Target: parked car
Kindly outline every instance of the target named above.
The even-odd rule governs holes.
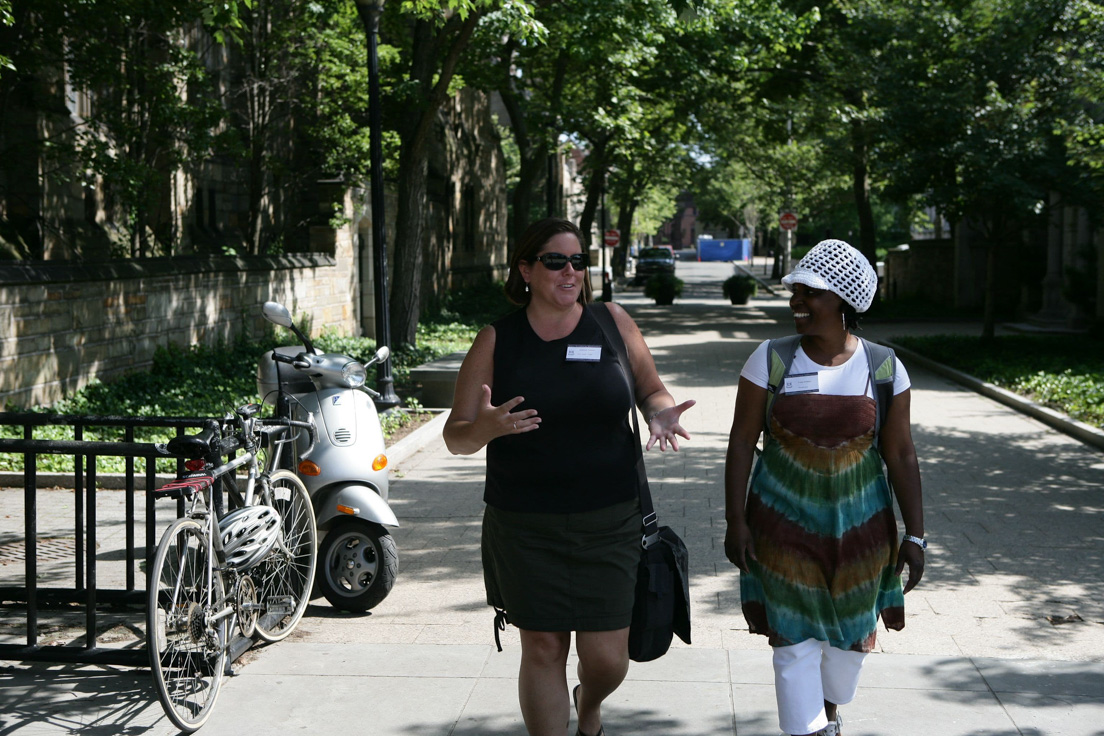
[[[673,250],[668,247],[648,247],[641,249],[637,256],[633,284],[638,285],[643,284],[650,277],[656,274],[664,273],[673,274],[675,270],[675,261]]]

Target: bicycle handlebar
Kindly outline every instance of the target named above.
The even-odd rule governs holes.
[[[273,429],[277,428],[282,429],[289,429],[293,427],[307,430],[309,436],[309,443],[308,447],[302,454],[303,458],[309,455],[317,443],[317,429],[312,418],[304,421],[281,417],[275,417],[257,420],[262,427]]]
[[[243,420],[235,421],[232,415],[227,417],[222,425],[214,419],[207,420],[203,429],[195,435],[183,435],[172,439],[166,444],[169,454],[189,460],[210,459],[224,456],[243,449],[252,452],[254,443],[246,435],[247,429]],[[253,419],[255,426],[260,428],[289,429],[293,427],[307,430],[310,439],[309,446],[304,455],[309,454],[317,442],[317,430],[312,419],[308,421],[294,420],[289,418],[274,417]],[[223,433],[223,426],[234,423],[233,431]]]

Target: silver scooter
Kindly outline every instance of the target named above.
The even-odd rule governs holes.
[[[380,396],[365,385],[367,367],[389,359],[389,349],[383,345],[366,365],[344,354],[318,352],[294,323],[287,308],[271,300],[261,307],[266,320],[291,330],[303,345],[280,347],[261,356],[257,373],[258,391],[264,402],[275,407],[275,415],[303,421],[312,416],[319,432],[316,444],[312,449],[307,438],[301,438],[288,465],[302,480],[311,494],[321,541],[314,587],[336,608],[361,613],[379,604],[393,588],[398,570],[397,547],[387,528],[400,526],[388,503],[388,465],[379,417],[372,397]]]

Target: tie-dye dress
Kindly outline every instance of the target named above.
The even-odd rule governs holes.
[[[751,632],[767,635],[772,646],[787,646],[812,638],[841,649],[868,652],[874,648],[879,616],[888,629],[900,630],[904,625],[904,603],[900,579],[894,572],[898,543],[891,495],[878,450],[873,445],[876,406],[870,397],[811,394],[780,395],[774,400],[770,420],[770,437],[753,473],[745,512],[758,557],[740,577],[742,610]]]

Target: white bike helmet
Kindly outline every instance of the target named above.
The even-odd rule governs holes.
[[[240,569],[248,568],[262,559],[273,547],[281,530],[281,518],[276,510],[267,505],[256,505],[234,510],[220,520],[219,529],[228,565],[233,568]]]

